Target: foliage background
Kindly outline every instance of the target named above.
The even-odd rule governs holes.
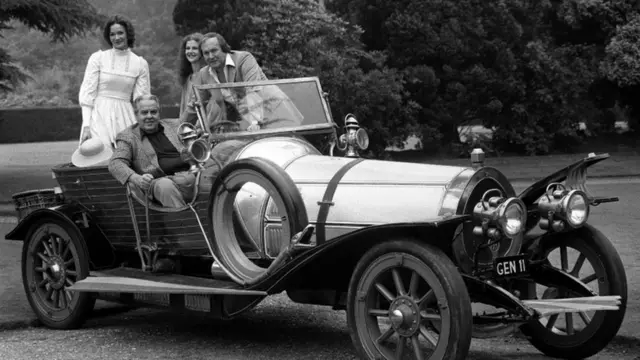
[[[539,154],[574,151],[593,141],[636,144],[638,138],[640,107],[635,100],[640,94],[640,0],[325,0],[322,7],[316,0],[117,0],[109,1],[87,0],[102,14],[126,14],[135,24],[137,36],[135,51],[150,62],[153,91],[159,95],[164,105],[176,105],[179,100],[176,59],[181,36],[194,31],[217,31],[223,34],[234,48],[248,50],[255,55],[269,78],[319,76],[325,90],[329,92],[333,114],[339,125],[345,113],[352,112],[370,132],[372,156],[384,156],[383,151],[389,145],[401,146],[409,134],[421,139],[423,153],[465,155],[472,146],[480,146],[496,154]],[[0,108],[74,105],[86,62],[91,53],[103,46],[97,29],[85,37],[75,36],[67,43],[51,43],[51,37],[13,22],[15,29],[1,30],[0,46],[32,79],[14,91],[0,94]],[[465,125],[482,125],[493,130],[493,137],[478,139],[466,144],[460,142],[458,128]],[[631,131],[623,136],[615,136],[615,121],[627,123]]]

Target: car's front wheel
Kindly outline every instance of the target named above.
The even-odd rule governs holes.
[[[411,240],[398,240],[381,243],[369,250],[358,263],[350,280],[347,309],[348,324],[352,340],[360,355],[365,359],[464,359],[469,351],[471,339],[472,319],[470,299],[461,275],[448,257],[438,248]],[[435,331],[433,323],[437,323],[441,331]]]
[[[24,288],[29,302],[39,320],[47,327],[59,329],[70,329],[79,327],[89,315],[95,305],[95,297],[90,293],[80,293],[70,291],[66,289],[89,275],[89,261],[85,245],[79,236],[70,225],[58,220],[51,219],[42,221],[34,225],[25,240],[22,253],[22,275]]]
[[[549,356],[568,359],[582,359],[592,356],[602,350],[613,338],[621,326],[625,314],[627,299],[627,283],[624,267],[616,250],[607,237],[593,227],[587,225],[579,229],[569,233],[543,238],[540,244],[543,256],[555,267],[577,278],[599,296],[612,295],[621,295],[621,305],[618,311],[607,310],[573,313],[557,314],[532,321],[522,326],[521,330],[535,347]],[[564,288],[547,287],[531,283],[525,296],[529,299],[554,299],[580,297]]]

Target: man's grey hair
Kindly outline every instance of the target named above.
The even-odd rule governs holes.
[[[159,109],[160,107],[160,103],[159,99],[156,95],[150,94],[146,94],[138,97],[134,100],[133,105],[135,113],[139,112],[138,111],[138,107],[140,102],[146,100],[152,100],[156,102],[158,106]]]

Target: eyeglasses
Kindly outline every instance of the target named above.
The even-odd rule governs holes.
[[[154,110],[139,110],[138,113],[142,115],[149,115],[147,114],[153,115],[157,115],[159,111],[156,109],[152,109]]]

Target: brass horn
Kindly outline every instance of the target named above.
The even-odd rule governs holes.
[[[207,140],[203,139],[199,139],[194,141],[189,145],[188,150],[196,161],[200,163],[204,163],[210,158],[211,154],[211,148]]]
[[[200,138],[198,131],[194,125],[184,122],[178,128],[178,137],[181,143],[185,146],[196,162],[190,161],[191,165],[189,172],[196,172],[201,168],[201,164],[207,161],[211,155],[211,150],[206,139]]]

